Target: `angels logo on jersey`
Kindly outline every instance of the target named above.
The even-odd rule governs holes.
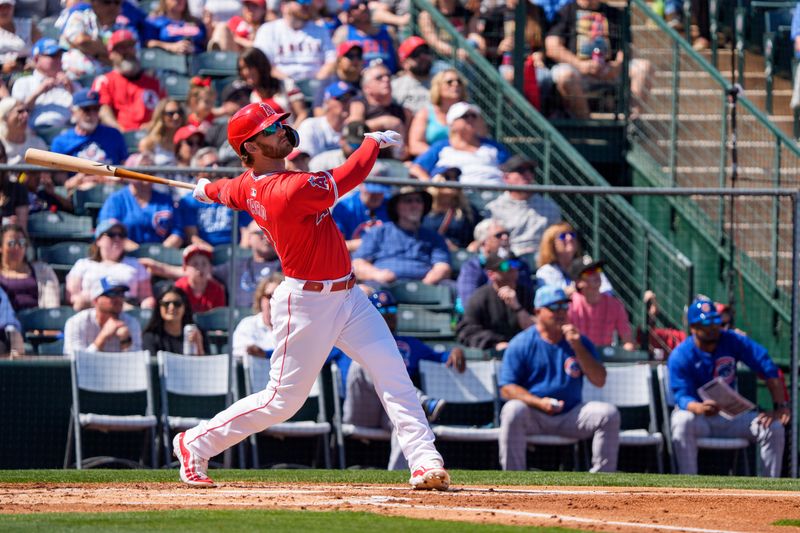
[[[330,185],[328,176],[311,176],[308,180],[309,184],[313,187],[317,187],[327,191],[331,190],[330,189]]]
[[[326,209],[325,211],[318,213],[316,220],[316,225],[319,225],[321,222],[325,217],[330,215],[330,209]]]

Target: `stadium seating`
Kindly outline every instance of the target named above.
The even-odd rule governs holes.
[[[423,339],[449,340],[454,338],[454,334],[452,324],[452,318],[450,313],[439,313],[430,311],[426,309],[399,305],[397,315],[398,321],[397,330],[397,334],[416,337]]]
[[[239,54],[235,52],[211,51],[195,55],[193,61],[193,69],[196,75],[222,78],[238,76],[238,60]]]
[[[68,306],[53,308],[33,308],[21,311],[17,313],[17,317],[21,324],[25,341],[30,343],[35,349],[40,344],[57,340],[63,336],[66,321],[75,314],[74,310]]]
[[[153,393],[150,376],[149,355],[147,351],[129,352],[123,357],[119,353],[87,352],[78,351],[71,360],[72,408],[64,467],[68,468],[74,437],[75,465],[77,469],[89,468],[111,464],[121,464],[135,469],[143,466],[148,449],[153,469],[157,466],[157,440],[156,433],[158,420],[154,413]],[[92,430],[102,432],[132,432],[145,431],[147,436],[138,462],[123,458],[104,456],[83,458],[82,435],[83,430]],[[144,396],[144,403],[128,400],[131,395]]]
[[[189,56],[181,54],[176,54],[157,48],[148,48],[141,51],[140,55],[140,59],[142,67],[147,70],[151,70],[157,73],[162,72],[170,72],[175,74],[186,75],[190,74]]]
[[[452,290],[448,287],[437,285],[430,285],[416,281],[405,281],[392,284],[389,289],[399,304],[402,304],[406,308],[423,308],[432,311],[438,311],[449,312],[453,310],[454,303],[452,297]]]
[[[83,242],[60,242],[47,246],[41,246],[37,248],[37,252],[38,260],[46,263],[52,267],[56,273],[60,281],[63,282],[67,274],[78,260],[88,256],[89,243]]]
[[[162,79],[163,85],[169,97],[178,101],[185,102],[188,96],[190,85],[190,77],[174,73],[167,73]]]
[[[151,258],[160,262],[175,266],[182,266],[183,262],[182,251],[179,249],[167,247],[156,243],[144,243],[135,250],[129,253],[130,257],[143,258]]]
[[[92,217],[72,215],[64,212],[56,212],[43,211],[34,213],[29,216],[27,229],[30,237],[38,245],[43,245],[66,241],[82,241],[89,242],[94,239]]]
[[[292,438],[317,438],[323,455],[325,468],[331,468],[330,449],[328,439],[331,432],[331,426],[329,422],[323,421],[326,411],[321,381],[318,375],[305,403],[297,413],[288,421],[271,426],[261,433],[267,436],[281,439]],[[266,388],[269,378],[270,363],[268,359],[247,354],[243,359],[245,374],[245,384],[246,394],[249,395]],[[250,438],[252,452],[253,468],[260,469],[260,462],[258,450],[258,434],[253,434]]]
[[[203,356],[183,355],[159,350],[157,354],[159,368],[161,404],[161,423],[165,461],[165,466],[172,463],[172,437],[175,433],[189,429],[210,418],[231,404],[233,400],[232,357],[228,354]],[[230,453],[226,453],[226,464],[230,459]]]

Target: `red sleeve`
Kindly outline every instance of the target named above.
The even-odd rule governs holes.
[[[213,201],[234,209],[244,210],[244,200],[240,198],[239,187],[241,181],[247,173],[233,179],[219,179],[206,186],[205,191],[207,196]]]
[[[305,175],[308,179],[297,179],[292,181],[286,190],[287,205],[291,206],[292,211],[304,214],[318,213],[332,207],[338,200],[342,196],[364,181],[374,165],[378,152],[377,140],[368,139],[340,166],[329,172],[324,171]]]
[[[336,184],[339,197],[343,196],[364,181],[375,164],[379,150],[379,146],[377,141],[371,138],[365,138],[360,147],[350,155],[346,161],[340,166],[331,171],[333,179]]]
[[[224,307],[226,303],[224,291],[222,285],[214,280],[210,280],[207,290],[208,297],[211,304],[211,308]]]
[[[109,84],[110,80],[106,75],[102,75],[96,79],[92,85],[91,89],[99,94],[99,101],[101,105],[111,105],[111,96]]]

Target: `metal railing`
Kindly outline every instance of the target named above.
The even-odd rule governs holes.
[[[642,295],[646,289],[658,286],[664,296],[659,295],[664,314],[674,323],[681,324],[683,308],[694,291],[691,263],[621,196],[587,196],[575,194],[559,196],[556,200],[561,207],[564,218],[584,234],[588,252],[607,261],[608,274],[632,316],[643,319]],[[496,69],[469,44],[427,0],[412,0],[411,8],[414,33],[419,33],[417,22],[420,9],[428,12],[440,35],[444,35],[454,47],[450,57],[439,57],[454,66],[468,81],[469,98],[481,108],[492,138],[500,141],[513,152],[538,162],[537,179],[545,185],[609,186],[606,181],[520,93],[504,81]],[[681,273],[662,278],[660,273]]]
[[[782,131],[758,110],[753,103],[740,93],[736,106],[737,122],[736,141],[737,162],[731,158],[731,84],[641,0],[630,0],[628,7],[630,12],[632,48],[652,62],[656,72],[651,93],[643,114],[632,125],[632,148],[628,158],[654,186],[703,187],[753,187],[776,188],[800,186],[800,148]],[[672,202],[673,206],[707,236],[708,243],[762,294],[784,319],[788,319],[790,299],[792,224],[792,210],[778,197],[769,205],[725,201],[720,198],[683,198]]]

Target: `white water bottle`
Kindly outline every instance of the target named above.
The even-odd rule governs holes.
[[[10,324],[5,327],[6,338],[8,345],[9,354],[11,358],[20,357],[24,352],[24,344],[20,333],[14,325]]]
[[[514,74],[513,55],[509,52],[505,52],[502,57],[501,65],[499,67],[499,71],[501,75],[505,80],[509,82],[513,82]]]

